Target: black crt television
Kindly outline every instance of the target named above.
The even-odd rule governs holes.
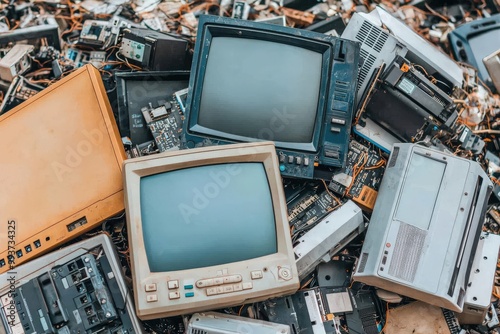
[[[200,16],[190,80],[182,142],[183,148],[188,148],[233,143],[271,140],[275,142],[280,163],[280,170],[283,176],[303,178],[328,178],[329,168],[344,167],[346,158],[356,89],[360,48],[358,43],[313,32],[266,24],[213,16]]]
[[[496,51],[500,49],[500,13],[487,18],[473,21],[469,23],[460,26],[454,30],[449,35],[449,42],[456,60],[467,63],[477,68],[479,76],[484,83],[494,90],[495,88],[488,72],[483,62],[483,59]]]

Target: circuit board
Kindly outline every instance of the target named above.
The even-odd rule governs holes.
[[[182,129],[184,118],[184,114],[180,108],[177,100],[175,96],[168,102],[166,102],[156,108],[152,108],[151,106],[142,108],[141,110],[158,148],[160,152],[175,150],[178,150],[180,145],[180,136]]]
[[[352,140],[349,147],[345,170],[334,175],[328,187],[334,193],[351,199],[363,209],[372,212],[378,192],[379,186],[385,170],[385,160],[381,155],[356,141]]]
[[[143,323],[145,328],[147,332],[154,334],[168,333],[169,334],[182,334],[186,333],[182,317],[178,316],[179,317],[161,318],[152,320],[144,321]]]
[[[303,192],[293,201],[288,204],[288,218],[290,226],[297,230],[302,229],[305,227],[313,227],[316,222],[335,207],[338,204],[326,190],[318,190],[323,186],[318,186],[318,187],[307,190]]]
[[[101,256],[97,257],[90,253],[77,257],[65,264],[59,265],[20,285],[16,286],[15,290],[0,297],[3,307],[1,316],[6,327],[6,332],[11,334],[34,333],[58,333],[62,334],[79,333],[137,333],[134,329],[130,316],[125,306],[125,301],[120,291],[107,257],[100,252]]]

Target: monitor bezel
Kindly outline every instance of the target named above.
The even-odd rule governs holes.
[[[187,100],[186,120],[185,132],[192,136],[228,142],[252,142],[269,140],[270,138],[262,139],[231,134],[202,126],[198,123],[203,85],[211,42],[214,37],[230,37],[252,39],[280,43],[298,47],[317,52],[322,55],[322,63],[320,85],[313,131],[310,142],[288,142],[274,141],[277,148],[311,153],[317,153],[320,149],[320,140],[323,129],[322,125],[328,102],[329,96],[328,92],[330,85],[330,77],[332,68],[334,46],[330,36],[320,35],[309,31],[299,30],[300,34],[294,29],[274,25],[209,16],[200,16],[198,38],[201,42],[196,43],[193,59],[192,72],[189,85],[190,93]]]
[[[200,270],[204,272],[213,272],[223,268],[241,268],[273,261],[291,265],[292,277],[298,282],[298,277],[290,234],[284,193],[274,143],[270,142],[260,142],[217,146],[213,146],[181,151],[167,152],[151,156],[131,159],[124,162],[124,175],[125,205],[130,255],[137,315],[143,320],[179,314],[184,314],[211,309],[218,305],[226,305],[232,304],[224,300],[221,304],[214,300],[211,304],[198,303],[195,307],[183,307],[176,311],[167,310],[163,307],[156,308],[144,302],[145,298],[144,285],[151,280],[160,281],[166,281],[173,277],[195,277],[200,275]],[[141,219],[140,190],[140,181],[142,177],[176,170],[216,164],[233,163],[244,163],[246,162],[258,162],[263,164],[270,190],[275,221],[277,248],[276,253],[246,260],[206,267],[162,272],[152,272],[148,264]],[[267,298],[271,296],[276,296],[281,289],[275,285],[261,291],[243,292],[241,295],[250,300],[261,297]],[[291,280],[285,287],[290,291]]]
[[[448,36],[449,41],[454,58],[458,61],[462,61],[471,65],[477,69],[479,76],[489,87],[494,89],[491,79],[482,59],[477,59],[474,52],[469,43],[471,39],[475,38],[483,34],[488,34],[495,30],[500,30],[500,14],[496,14],[496,15],[476,21],[469,22],[460,26],[451,32]],[[462,49],[467,59],[464,60],[460,53]]]

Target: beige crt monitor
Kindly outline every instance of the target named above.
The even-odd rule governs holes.
[[[125,201],[136,307],[136,312],[140,319],[145,320],[210,310],[252,302],[295,292],[300,287],[289,230],[285,200],[275,147],[272,142],[252,143],[207,147],[183,151],[167,152],[158,155],[128,160],[124,162]]]

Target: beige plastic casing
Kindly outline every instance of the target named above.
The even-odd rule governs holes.
[[[294,258],[287,217],[287,208],[274,144],[270,142],[251,143],[207,147],[181,151],[167,152],[152,156],[127,160],[124,164],[125,203],[133,278],[136,313],[140,319],[145,320],[216,309],[264,300],[273,297],[294,293],[299,287],[298,274]],[[201,268],[166,272],[150,272],[143,236],[141,217],[140,186],[140,177],[182,169],[208,165],[241,162],[262,162],[268,178],[275,218],[277,237],[277,253],[244,261]],[[200,279],[216,279],[220,282],[209,287],[201,287]],[[219,294],[209,295],[208,288],[224,291]],[[262,277],[252,279],[252,272],[262,273]],[[170,292],[180,294],[179,298],[170,299]],[[241,277],[241,281],[228,282],[235,277]],[[168,281],[179,288],[169,288]],[[193,289],[185,290],[185,285],[192,285]],[[248,288],[234,291],[240,285]],[[184,296],[190,292],[194,293],[193,297]],[[235,216],[235,224],[239,220]]]
[[[90,64],[77,70],[0,117],[0,161],[2,166],[0,176],[0,257],[6,264],[0,267],[2,273],[48,251],[99,225],[102,221],[124,211],[122,166],[126,156],[99,71]],[[12,267],[8,264],[8,255],[14,256],[14,263]]]

